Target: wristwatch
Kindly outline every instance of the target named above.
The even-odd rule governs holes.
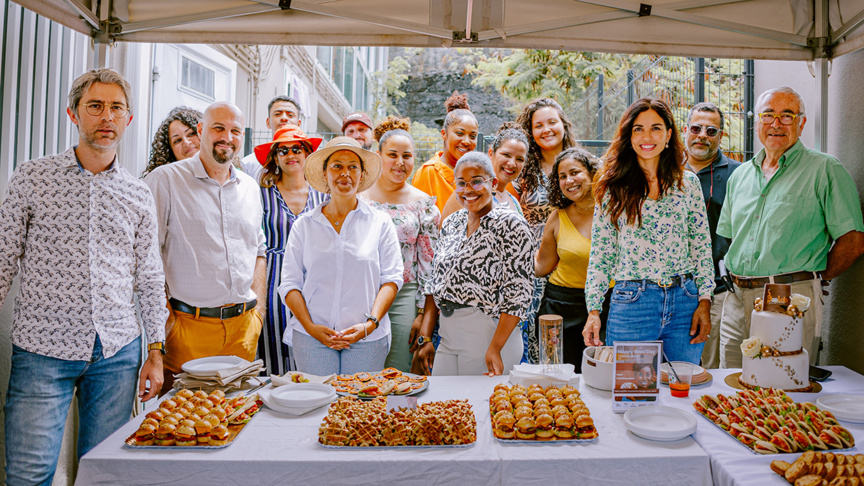
[[[366,317],[367,321],[372,321],[375,325],[375,327],[376,331],[380,324],[378,319],[372,315],[368,313],[363,315]]]
[[[150,343],[148,346],[148,351],[159,350],[163,356],[164,354],[165,356],[166,352],[164,342],[153,342],[155,343]]]
[[[425,344],[433,342],[432,341],[432,339],[422,335],[417,338],[417,346],[420,347],[424,346]]]

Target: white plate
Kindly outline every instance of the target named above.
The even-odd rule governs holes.
[[[625,427],[636,435],[650,440],[663,441],[672,441],[682,439],[694,433],[697,425],[696,418],[684,411],[674,408],[662,406],[643,406],[628,410],[624,415]]]
[[[855,423],[864,423],[864,396],[847,394],[836,394],[823,396],[817,399],[816,402],[819,407],[830,412],[839,420]]]
[[[237,368],[243,365],[246,361],[236,356],[215,356],[202,358],[189,361],[183,364],[181,368],[184,372],[192,374],[200,374],[213,373],[224,370],[228,370],[233,368]]]
[[[270,397],[273,402],[283,407],[301,407],[320,406],[333,400],[336,395],[335,389],[329,385],[321,384],[303,383],[305,384],[284,385],[280,387],[270,390]]]
[[[270,409],[277,412],[296,416],[303,415],[313,410],[329,405],[329,401],[314,406],[294,407],[286,407],[274,402],[269,392],[262,392],[260,394],[265,405]]]
[[[693,365],[694,369],[691,376],[697,376],[707,371],[702,367],[698,365]],[[668,374],[672,374],[670,367],[668,362],[662,362],[660,366],[661,372],[664,372]]]

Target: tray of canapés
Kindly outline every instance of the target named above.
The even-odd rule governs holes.
[[[258,394],[227,399],[223,391],[217,389],[209,394],[200,390],[193,392],[187,389],[181,389],[171,398],[164,400],[158,409],[148,413],[138,430],[126,439],[125,446],[135,449],[174,449],[178,447],[193,447],[197,449],[218,449],[226,447],[231,444],[249,421],[259,410],[263,402]]]
[[[359,372],[352,375],[348,374],[341,374],[329,382],[340,396],[353,396],[363,399],[372,399],[379,396],[396,395],[416,395],[427,389],[429,385],[426,376],[402,372],[395,368],[386,368],[378,372]]]
[[[812,403],[796,403],[782,390],[770,388],[738,391],[736,395],[704,395],[692,405],[700,414],[735,438],[753,452],[761,454],[790,453],[811,450],[823,450],[844,449],[854,447],[854,438],[848,430],[841,426],[830,412],[821,410]]]
[[[568,385],[560,387],[554,386],[543,387],[538,384],[533,384],[526,388],[520,385],[509,386],[500,383],[495,388],[489,401],[493,432],[496,439],[503,443],[535,443],[539,441],[590,442],[597,439],[598,433],[587,407],[582,400],[577,389]]]
[[[798,486],[860,486],[864,481],[864,454],[846,455],[827,452],[806,451],[791,464],[785,461],[777,460],[772,461],[770,465],[771,470],[785,479],[791,484]]]
[[[463,448],[472,446],[476,441],[476,421],[471,405],[465,400],[451,400],[422,403],[415,408],[393,410],[388,411],[386,397],[377,397],[367,401],[352,397],[341,397],[330,405],[328,413],[319,427],[319,445],[328,449],[377,448]]]

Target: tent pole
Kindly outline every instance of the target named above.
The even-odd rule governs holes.
[[[817,48],[815,61],[816,105],[814,112],[814,149],[823,152],[827,152],[828,87],[828,80],[830,65],[830,61],[823,49]],[[828,14],[828,0],[815,0],[814,8],[815,26],[815,35],[817,39],[831,35]]]

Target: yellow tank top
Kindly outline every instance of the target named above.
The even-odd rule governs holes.
[[[577,230],[564,210],[558,209],[559,227],[557,242],[557,253],[559,257],[559,263],[549,278],[549,282],[559,286],[571,288],[585,288],[590,253],[591,241],[587,239]]]

